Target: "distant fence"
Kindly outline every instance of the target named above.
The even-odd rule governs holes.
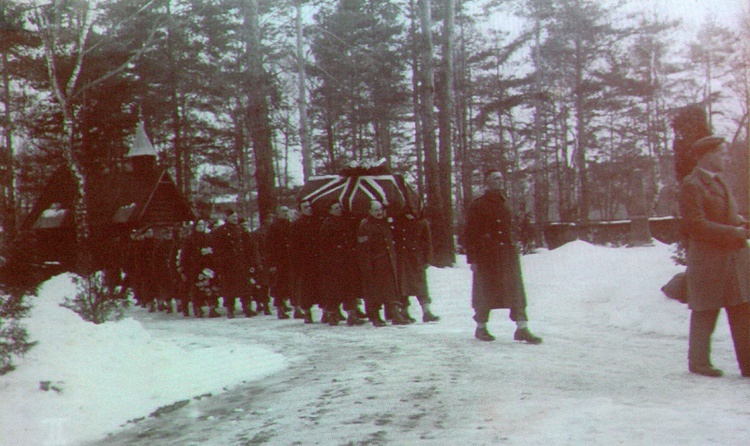
[[[617,221],[593,221],[582,223],[551,223],[544,230],[545,243],[549,249],[553,249],[575,240],[582,240],[593,244],[602,245],[620,246],[627,245],[630,239],[630,220],[621,220]],[[649,218],[649,227],[652,238],[667,244],[676,243],[680,238],[680,220],[676,217]]]

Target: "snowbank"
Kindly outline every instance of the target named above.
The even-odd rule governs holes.
[[[83,321],[77,314],[59,305],[63,298],[74,294],[75,288],[69,275],[60,275],[43,284],[36,298],[31,301],[33,308],[28,319],[24,320],[31,339],[39,342],[18,365],[17,370],[0,378],[0,444],[13,446],[67,444],[98,438],[135,418],[146,416],[162,406],[207,394],[220,392],[229,387],[274,373],[285,366],[284,358],[259,346],[234,344],[201,336],[200,331],[192,338],[169,339],[152,337],[138,322],[131,318],[99,325]],[[190,321],[198,326],[201,321]]]

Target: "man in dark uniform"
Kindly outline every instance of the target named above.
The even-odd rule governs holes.
[[[128,287],[132,290],[135,300],[139,305],[144,306],[145,298],[143,288],[143,276],[140,270],[142,265],[138,257],[140,255],[141,243],[143,235],[141,231],[137,230],[133,230],[129,235],[126,245],[125,251],[123,255],[123,272],[125,273],[124,286]]]
[[[142,305],[149,308],[149,312],[155,312],[157,309],[157,302],[159,290],[159,282],[162,278],[157,275],[157,259],[156,250],[158,241],[154,229],[149,226],[144,232],[138,243],[136,259],[137,265],[136,269],[140,280],[141,293],[143,300]]]
[[[173,305],[172,301],[176,294],[176,284],[175,280],[176,270],[175,264],[176,248],[176,243],[173,228],[169,227],[162,227],[157,229],[155,233],[154,262],[154,272],[158,310],[173,313]]]
[[[295,318],[304,318],[306,323],[312,323],[312,315],[311,310],[313,305],[320,303],[318,287],[318,268],[319,256],[318,239],[321,223],[321,219],[313,213],[310,201],[304,201],[299,204],[300,215],[292,224],[291,232],[292,258],[292,298],[295,309]]]
[[[356,301],[359,296],[360,290],[359,272],[355,255],[351,255],[356,251],[356,228],[352,223],[352,219],[344,215],[342,203],[336,202],[329,205],[329,214],[323,222],[319,231],[318,244],[320,250],[318,276],[322,305],[324,313],[322,321],[332,326],[338,325],[342,320],[340,310],[342,304],[348,315],[346,321],[349,326],[362,325],[365,321],[360,318]]]
[[[268,237],[268,252],[269,270],[272,275],[272,279],[270,292],[274,300],[274,305],[277,309],[277,318],[282,319],[290,319],[288,312],[293,310],[287,305],[292,293],[291,272],[291,215],[288,206],[278,206],[276,214],[276,219],[270,227]]]
[[[528,318],[526,312],[526,299],[519,256],[512,235],[512,215],[502,188],[503,184],[501,172],[492,169],[485,174],[485,193],[473,201],[469,207],[466,230],[466,256],[473,272],[472,305],[475,312],[474,319],[477,324],[475,338],[484,341],[491,341],[495,339],[486,328],[491,309],[510,308],[510,318],[518,324],[513,339],[539,345],[543,339],[532,334],[528,328]]]
[[[385,218],[385,211],[381,202],[371,201],[369,216],[362,220],[357,231],[359,262],[362,274],[362,282],[366,314],[374,326],[381,327],[386,324],[380,316],[380,310],[385,305],[392,316],[393,325],[402,325],[410,323],[404,319],[400,309],[396,264],[396,253],[391,229]]]
[[[227,312],[227,318],[233,318],[237,299],[241,299],[243,312],[247,318],[257,315],[250,307],[250,298],[247,287],[249,279],[249,268],[244,247],[244,230],[239,224],[239,217],[237,213],[231,210],[226,213],[227,217],[225,224],[217,228],[214,233],[214,243],[216,250],[216,266],[221,292]]]
[[[208,224],[206,220],[200,218],[195,224],[194,230],[187,239],[180,258],[180,262],[183,267],[189,289],[190,300],[193,304],[193,312],[198,319],[204,317],[203,307],[208,305],[209,311],[208,317],[212,318],[221,317],[216,310],[218,303],[218,295],[219,289],[216,283],[214,251],[212,238],[208,230]]]
[[[422,308],[423,316],[423,322],[432,322],[439,321],[439,317],[433,314],[430,307],[431,303],[427,282],[426,271],[429,266],[432,256],[431,235],[429,222],[415,211],[408,209],[406,211],[393,219],[392,227],[397,256],[397,263],[399,287],[401,299],[402,315],[411,322],[415,322],[408,313],[409,296],[416,296]]]
[[[726,308],[737,360],[742,376],[750,378],[750,250],[747,243],[749,235],[748,222],[738,215],[736,202],[721,175],[725,168],[726,146],[722,137],[708,136],[698,140],[692,145],[691,156],[698,164],[683,180],[680,187],[679,201],[685,232],[688,238],[687,255],[687,299],[691,312],[688,357],[689,372],[711,377],[721,377],[723,372],[712,365],[710,358],[711,337],[715,328],[720,308]]]
[[[190,316],[190,304],[191,298],[190,293],[191,289],[191,285],[188,281],[187,273],[184,262],[184,254],[188,241],[193,231],[192,226],[188,224],[184,224],[179,227],[177,239],[175,257],[175,268],[177,288],[177,295],[179,299],[179,306],[181,311],[185,317]]]
[[[257,246],[260,262],[256,270],[252,272],[258,284],[253,289],[253,299],[256,303],[257,312],[261,312],[265,315],[271,315],[269,297],[270,284],[272,279],[269,269],[269,263],[270,251],[268,239],[269,229],[272,225],[275,219],[275,215],[270,212],[261,223],[258,229],[250,233],[251,243]]]

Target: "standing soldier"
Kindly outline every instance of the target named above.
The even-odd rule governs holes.
[[[467,260],[473,272],[472,306],[475,312],[474,319],[477,323],[475,338],[484,341],[491,341],[495,339],[486,328],[491,309],[510,308],[510,319],[517,323],[514,339],[532,344],[540,344],[542,339],[532,334],[528,328],[528,319],[526,313],[526,299],[519,257],[512,236],[512,215],[505,196],[502,191],[502,174],[496,170],[490,170],[485,175],[485,193],[472,202],[469,209],[466,230],[466,246]]]
[[[411,322],[415,322],[408,313],[409,296],[416,296],[422,308],[423,322],[438,322],[440,318],[431,312],[431,299],[429,295],[426,272],[432,258],[431,234],[428,220],[412,210],[408,208],[404,213],[393,219],[393,230],[397,256],[397,262],[400,296],[401,296],[402,316]]]
[[[208,305],[209,311],[208,317],[221,317],[216,310],[218,303],[218,288],[214,271],[214,254],[211,237],[208,231],[208,223],[200,218],[196,223],[193,233],[187,239],[181,257],[181,264],[184,265],[184,269],[195,316],[201,319],[204,315],[203,307]]]
[[[369,216],[362,220],[357,231],[359,262],[362,274],[362,281],[366,312],[369,319],[377,327],[383,327],[385,323],[380,316],[380,310],[385,305],[387,310],[393,317],[393,324],[402,325],[410,323],[403,318],[398,300],[399,296],[397,277],[395,248],[391,229],[385,218],[385,212],[381,203],[377,201],[371,201]]]
[[[303,200],[300,204],[300,216],[292,225],[291,231],[292,243],[292,281],[293,285],[292,296],[295,309],[295,318],[304,318],[306,323],[312,323],[312,317],[311,310],[313,305],[320,303],[318,287],[318,269],[319,255],[318,238],[322,220],[313,214],[311,203]]]
[[[366,322],[358,316],[357,299],[359,295],[359,283],[356,279],[359,275],[356,259],[352,254],[356,248],[356,233],[351,220],[343,215],[343,208],[341,203],[335,202],[329,208],[329,214],[321,226],[319,236],[320,258],[318,272],[319,287],[321,294],[321,303],[324,313],[322,322],[334,326],[341,322],[340,306],[343,305],[348,314],[346,321],[349,326],[361,325]]]
[[[260,259],[260,263],[257,269],[254,273],[257,281],[257,285],[253,290],[253,299],[255,300],[258,311],[266,315],[271,315],[269,300],[269,295],[271,280],[271,274],[269,270],[269,252],[268,239],[269,229],[272,225],[276,216],[272,213],[266,216],[257,230],[253,231],[250,235],[253,244],[257,246]]]
[[[155,312],[157,308],[157,301],[159,290],[159,281],[163,279],[157,275],[156,253],[157,241],[154,229],[150,227],[146,229],[138,243],[136,260],[137,264],[136,269],[139,277],[142,297],[143,297],[142,305],[149,308],[149,312]]]
[[[291,230],[290,211],[287,206],[280,206],[277,208],[276,219],[270,227],[268,237],[268,252],[269,270],[272,275],[271,287],[270,291],[277,309],[277,317],[280,319],[289,319],[290,317],[287,313],[292,310],[287,303],[291,296],[292,287],[291,280]]]
[[[247,293],[247,284],[249,280],[249,266],[246,261],[246,253],[243,246],[244,237],[244,230],[239,224],[239,215],[235,212],[229,209],[226,213],[226,220],[225,224],[217,228],[214,234],[214,245],[216,249],[216,267],[221,291],[228,318],[233,318],[237,298],[241,300],[244,316],[249,317],[257,315],[250,307],[250,299]]]
[[[259,314],[263,309],[259,303],[257,297],[262,287],[261,278],[262,268],[259,237],[252,231],[248,220],[241,220],[240,225],[243,229],[242,233],[243,239],[243,253],[245,266],[247,270],[246,273],[247,278],[244,285],[243,296],[243,307],[246,300],[247,302],[247,307],[251,309],[252,302],[256,302],[255,314]]]
[[[175,251],[175,239],[172,227],[161,227],[156,231],[155,236],[156,242],[154,252],[154,268],[155,282],[157,293],[158,306],[159,310],[169,313],[173,313],[173,305],[172,301],[175,295],[176,286],[175,277],[176,271],[174,259]]]
[[[187,244],[188,239],[192,234],[192,229],[190,225],[184,223],[178,230],[175,254],[174,256],[177,287],[177,293],[179,300],[180,309],[185,317],[190,316],[190,299],[191,285],[188,281],[187,271],[183,262],[185,258],[184,254]]]
[[[142,277],[139,270],[140,266],[138,259],[140,244],[143,235],[137,230],[133,230],[129,235],[127,240],[123,257],[123,271],[125,275],[123,287],[128,287],[132,290],[136,302],[141,306],[144,302]]]

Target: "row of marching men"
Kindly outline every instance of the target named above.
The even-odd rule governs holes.
[[[314,323],[313,306],[322,309],[322,322],[334,325],[344,322],[351,326],[364,324],[369,320],[374,326],[384,326],[389,319],[393,324],[408,324],[416,321],[409,313],[410,297],[414,295],[421,307],[423,323],[440,320],[431,310],[426,274],[431,255],[430,224],[417,212],[408,210],[392,218],[387,216],[381,202],[373,201],[367,218],[346,213],[340,203],[332,203],[325,216],[314,215],[310,202],[304,201],[294,213],[287,206],[281,206],[254,231],[249,230],[234,211],[228,211],[224,223],[212,228],[207,220],[198,220],[192,226],[151,228],[131,234],[122,267],[137,302],[150,310],[172,312],[176,301],[177,310],[188,316],[205,317],[235,317],[239,305],[246,318],[261,314],[271,315],[274,308],[278,319],[298,318],[308,323]]]

